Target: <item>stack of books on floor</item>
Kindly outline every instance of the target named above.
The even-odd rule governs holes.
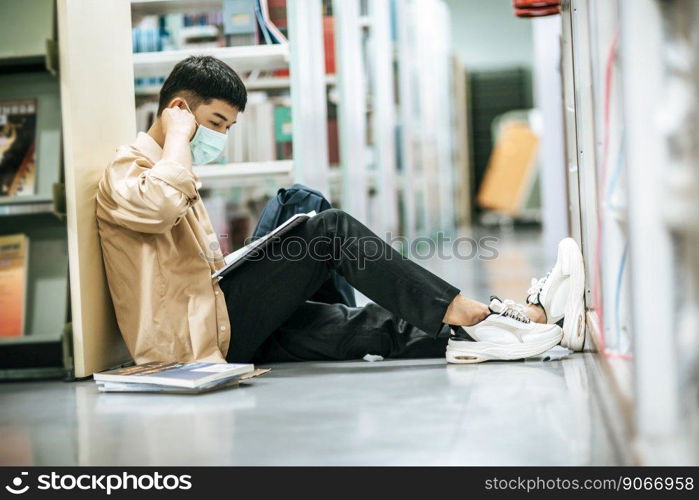
[[[152,362],[93,374],[100,392],[156,392],[190,394],[197,394],[225,388],[237,386],[241,380],[246,380],[267,373],[269,369],[255,369],[253,364],[235,364],[199,362],[191,363],[180,363]]]

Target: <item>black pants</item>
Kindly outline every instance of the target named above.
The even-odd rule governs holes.
[[[260,362],[358,359],[367,354],[377,354],[386,357],[434,357],[443,355],[449,332],[442,321],[447,309],[459,290],[400,254],[355,219],[344,212],[334,209],[322,212],[270,245],[255,259],[245,263],[221,280],[220,285],[225,295],[231,326],[231,341],[227,358],[229,362]],[[375,302],[364,307],[350,308],[340,304],[327,304],[308,300],[328,281],[330,269],[337,269],[351,285]]]

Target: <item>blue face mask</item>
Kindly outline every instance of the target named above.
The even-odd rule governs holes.
[[[192,160],[194,165],[201,165],[209,163],[219,157],[224,150],[227,138],[226,134],[218,132],[203,126],[199,125],[195,134],[190,143],[190,147],[192,155]]]
[[[192,157],[192,161],[194,165],[203,165],[209,163],[219,157],[224,150],[227,138],[227,134],[218,132],[198,124],[197,130],[190,142],[190,146]],[[187,109],[193,114],[187,103],[185,102]]]

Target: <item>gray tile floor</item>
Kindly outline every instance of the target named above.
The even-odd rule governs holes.
[[[555,360],[559,352],[526,361],[447,366],[443,359],[398,361],[284,364],[273,366],[273,372],[236,389],[196,396],[99,394],[92,381],[74,382],[47,381],[0,383],[0,465],[145,465],[224,464],[319,465],[518,464],[613,464],[619,461],[594,394],[587,366],[593,361],[590,354],[577,354]],[[485,300],[490,291],[522,301],[529,278],[540,273],[550,264],[539,255],[537,234],[504,235],[498,244],[499,258],[489,261],[428,260],[422,263],[463,288],[463,292]]]

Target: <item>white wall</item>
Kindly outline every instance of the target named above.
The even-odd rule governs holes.
[[[511,0],[445,0],[451,11],[451,30],[452,46],[468,70],[481,69],[493,69],[508,66],[517,66],[532,67],[533,48],[532,25],[531,20],[515,18]]]

